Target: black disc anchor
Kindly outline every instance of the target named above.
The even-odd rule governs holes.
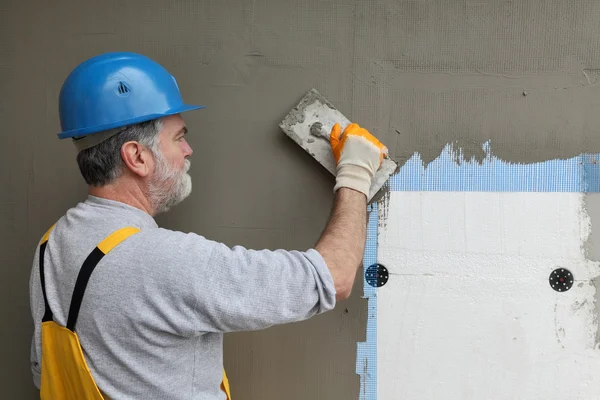
[[[562,292],[568,291],[573,285],[574,279],[572,273],[568,270],[564,268],[557,268],[550,274],[549,278],[549,282],[551,286],[555,291]]]
[[[386,284],[389,278],[389,274],[387,268],[379,263],[375,263],[367,268],[365,272],[365,278],[368,284],[374,287],[380,287]]]

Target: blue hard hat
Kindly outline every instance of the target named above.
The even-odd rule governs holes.
[[[78,65],[67,77],[61,89],[59,99],[59,113],[62,132],[57,135],[61,139],[82,136],[110,129],[121,127],[187,111],[204,108],[204,106],[190,105],[184,103],[175,78],[161,65],[145,56],[129,52],[112,52],[93,57]]]

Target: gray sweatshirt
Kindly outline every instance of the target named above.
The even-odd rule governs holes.
[[[126,226],[138,227],[142,231],[125,240],[102,259],[92,274],[84,295],[76,327],[87,363],[98,386],[107,399],[226,399],[220,388],[223,370],[222,351],[223,332],[263,329],[273,325],[299,321],[333,309],[335,305],[335,292],[333,280],[323,259],[317,251],[250,250],[239,246],[231,248],[193,233],[186,233],[159,228],[153,218],[145,212],[120,202],[89,196],[86,200],[68,211],[57,223],[49,238],[45,256],[45,275],[48,300],[56,322],[65,327],[73,288],[81,265],[94,247],[113,231]],[[39,246],[35,252],[30,281],[31,312],[35,326],[31,349],[31,366],[35,385],[39,388],[41,365],[41,323],[44,307],[39,275]],[[236,397],[235,382],[230,381],[232,396]]]

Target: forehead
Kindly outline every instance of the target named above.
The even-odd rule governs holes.
[[[182,132],[186,127],[185,123],[183,119],[180,115],[171,115],[163,118],[163,128],[160,134],[162,136],[172,136]]]

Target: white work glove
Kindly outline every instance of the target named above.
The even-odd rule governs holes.
[[[334,192],[343,187],[350,188],[363,193],[368,197],[372,178],[380,166],[384,156],[389,150],[365,129],[354,123],[349,124],[342,134],[340,125],[336,123],[333,127],[330,134],[330,142],[337,165],[336,183],[334,188]]]

